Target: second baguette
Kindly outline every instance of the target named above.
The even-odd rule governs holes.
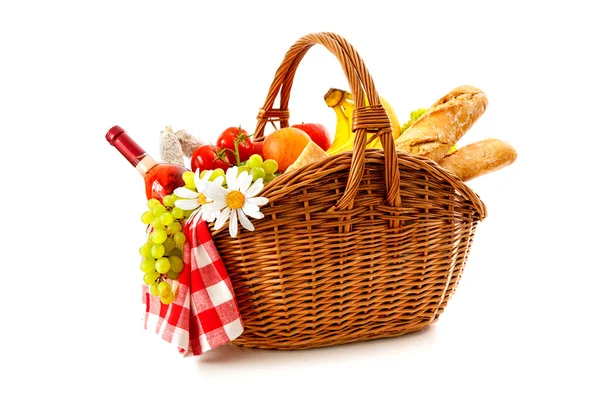
[[[465,182],[480,176],[503,168],[513,163],[517,157],[517,152],[509,143],[496,139],[486,139],[462,147],[448,155],[439,162],[440,166],[458,176],[461,180]]]

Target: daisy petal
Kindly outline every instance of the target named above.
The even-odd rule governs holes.
[[[216,211],[208,210],[207,209],[207,204],[203,204],[198,211],[200,212],[201,216],[202,219],[209,222],[213,222],[214,221],[209,221],[209,217]]]
[[[226,174],[226,179],[228,188],[230,191],[237,190],[237,174],[238,170],[237,166],[234,166],[227,169]]]
[[[216,182],[208,182],[206,185],[205,193],[206,197],[207,197],[214,200],[223,200],[223,202],[225,197],[226,197],[229,192],[228,190],[224,188],[220,185],[215,183]]]
[[[252,176],[250,175],[245,171],[243,171],[238,177],[238,183],[237,181],[238,186],[238,190],[243,194],[247,191],[249,187],[252,182]]]
[[[209,223],[214,222],[217,217],[219,214],[219,212],[208,212],[208,213],[203,210],[201,213],[201,215],[202,219]]]
[[[207,170],[207,171],[203,176],[201,179],[201,180],[205,185],[208,181],[209,183],[210,178],[212,175],[214,171],[215,170]]]
[[[194,175],[194,181],[196,188],[197,191],[200,192],[204,189],[204,183],[200,177],[200,168],[197,168]],[[205,176],[213,172],[211,171],[207,171],[205,174]]]
[[[227,206],[225,202],[221,201],[213,201],[215,202],[208,203],[203,205],[203,211],[206,212],[210,213],[215,212],[219,212]]]
[[[238,231],[237,214],[236,210],[233,210],[230,217],[229,226],[229,232],[231,237],[235,238],[237,235]]]
[[[180,187],[176,189],[175,188],[174,194],[178,197],[185,199],[195,199],[199,197],[199,193],[197,192],[184,187]]]
[[[244,228],[250,231],[254,231],[254,227],[250,220],[248,219],[242,210],[238,209],[237,212],[239,219],[240,222]]]
[[[215,226],[214,225],[215,230],[221,229],[227,220],[228,220],[231,208],[227,208],[220,212],[220,213],[216,219]]]
[[[262,179],[258,179],[246,192],[243,193],[246,198],[251,197],[253,197],[258,194],[262,190],[264,186],[262,182]]]
[[[203,219],[202,216],[201,208],[199,208],[191,214],[188,218],[189,222],[190,221],[195,225],[197,224],[199,219],[201,220]]]
[[[183,210],[194,210],[199,207],[200,207],[200,202],[196,199],[192,199],[182,200],[180,199],[175,201],[175,206]]]
[[[222,186],[223,182],[225,178],[225,177],[226,176],[222,175],[220,176],[216,178],[215,178],[213,182],[218,185],[221,186]]]
[[[259,211],[259,207],[257,205],[249,203],[246,201],[243,206],[242,209],[242,211],[246,214]]]
[[[254,197],[252,198],[247,198],[246,201],[252,204],[259,206],[267,204],[269,202],[267,198],[263,197]]]
[[[255,219],[260,219],[264,218],[264,213],[263,215],[260,211],[256,211],[252,210],[251,212],[247,212],[245,213],[246,215]]]

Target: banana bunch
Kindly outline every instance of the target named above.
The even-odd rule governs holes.
[[[352,130],[352,123],[353,111],[355,106],[351,92],[340,89],[331,88],[325,95],[324,99],[327,105],[335,111],[337,121],[334,139],[331,146],[327,151],[327,154],[332,155],[351,150],[353,147],[355,134]],[[387,100],[380,96],[380,100],[388,115],[392,126],[392,133],[395,141],[401,134],[401,127],[398,119],[393,109]],[[383,148],[379,138],[378,138],[367,144],[367,148]]]

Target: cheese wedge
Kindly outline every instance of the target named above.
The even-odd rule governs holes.
[[[306,165],[328,157],[328,154],[323,150],[314,142],[310,141],[305,147],[299,156],[294,163],[287,168],[285,172],[288,172]]]

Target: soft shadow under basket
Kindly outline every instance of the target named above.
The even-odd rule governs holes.
[[[265,218],[253,221],[256,231],[240,230],[237,238],[230,238],[227,227],[213,233],[214,241],[230,275],[245,327],[243,334],[233,342],[237,345],[268,349],[305,349],[396,336],[422,329],[439,318],[456,288],[466,263],[477,224],[485,217],[485,206],[477,195],[460,180],[428,159],[395,151],[389,118],[381,104],[371,76],[357,52],[344,38],[332,33],[317,33],[303,36],[290,48],[276,73],[264,106],[260,111],[254,139],[261,142],[266,123],[276,122],[282,127],[288,126],[288,103],[295,72],[304,55],[315,44],[321,44],[337,57],[346,76],[356,104],[353,120],[356,137],[353,151],[335,155],[280,176],[265,186],[262,195],[271,201],[260,209]],[[367,135],[380,135],[384,149],[366,149]],[[279,108],[274,108],[275,99],[279,96]]]

